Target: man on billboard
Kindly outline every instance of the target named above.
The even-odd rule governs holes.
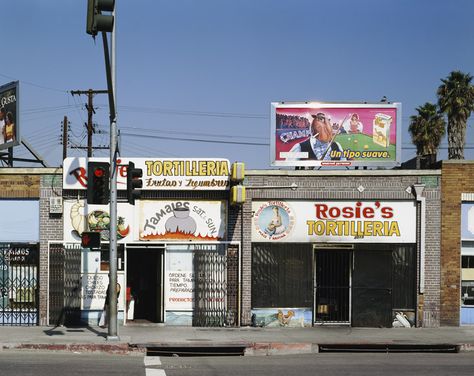
[[[320,112],[315,115],[312,115],[313,119],[310,125],[310,137],[303,141],[294,145],[289,154],[294,153],[307,153],[307,158],[297,158],[300,160],[347,160],[344,156],[342,147],[339,143],[334,141],[335,136],[340,132],[341,126],[337,126],[335,130],[331,124],[331,120],[328,115],[322,112]],[[295,160],[295,158],[289,158]]]

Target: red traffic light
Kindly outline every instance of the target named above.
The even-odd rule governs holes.
[[[81,235],[81,246],[84,248],[100,248],[101,245],[100,232],[83,232]]]
[[[94,170],[94,175],[99,178],[103,177],[105,174],[105,170],[103,168],[99,167]]]

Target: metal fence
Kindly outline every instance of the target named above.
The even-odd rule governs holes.
[[[228,277],[235,274],[236,264],[234,259],[237,257],[237,250],[232,248],[227,249],[227,245],[220,245],[213,249],[201,250],[194,253],[195,291],[195,303],[193,315],[193,326],[212,327],[232,326],[237,325],[237,319],[236,304],[233,304],[234,293],[228,289]],[[236,281],[232,281],[231,285],[235,284]]]
[[[49,323],[52,325],[76,325],[80,324],[81,318],[80,292],[81,286],[81,249],[79,245],[50,244],[49,255]]]
[[[39,261],[39,245],[36,243],[32,244],[28,243],[0,243],[0,325],[5,326],[29,326],[38,325],[39,315],[39,281],[38,277]]]

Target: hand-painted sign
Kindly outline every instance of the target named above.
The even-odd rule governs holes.
[[[252,241],[318,242],[325,243],[335,242],[382,243],[416,243],[416,228],[413,224],[416,220],[416,207],[414,201],[296,201],[292,202],[282,201],[270,201],[262,202],[254,201],[252,204],[254,213],[252,231]]]
[[[203,159],[205,158],[187,159],[120,158],[117,162],[117,186],[119,190],[125,190],[126,186],[127,166],[129,162],[135,163],[135,168],[143,170],[143,190],[228,190],[230,186],[230,162],[225,159]],[[67,158],[64,160],[63,175],[63,185],[64,189],[78,189],[83,190],[87,188],[87,161],[108,161],[108,158]]]
[[[217,241],[224,240],[226,236],[226,203],[222,201],[151,201],[143,200],[139,202],[139,240],[184,240],[207,241]]]
[[[97,231],[101,233],[101,240],[108,241],[110,237],[110,218],[108,205],[86,205],[85,200],[64,200],[64,233],[63,240],[69,242],[76,241],[80,241],[82,232],[87,231]],[[118,215],[117,222],[117,239],[119,242],[130,241],[132,236],[131,232],[133,228],[133,206],[125,203],[118,203],[117,208]]]

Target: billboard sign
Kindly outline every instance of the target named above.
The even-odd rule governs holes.
[[[9,148],[19,144],[19,106],[18,98],[19,94],[19,82],[17,81],[0,86],[0,150]]]
[[[273,166],[330,167],[392,167],[400,165],[401,157],[401,103],[395,103],[360,104],[354,103],[320,103],[310,102],[288,103],[271,103],[271,161]]]
[[[214,158],[173,159],[169,158],[121,158],[117,159],[117,190],[127,190],[127,167],[129,162],[133,162],[136,168],[143,169],[143,186],[141,190],[229,190],[230,184],[230,163],[228,159]],[[83,190],[87,189],[87,161],[108,162],[109,158],[82,158],[74,157],[65,159],[63,165],[63,189],[76,189]]]

